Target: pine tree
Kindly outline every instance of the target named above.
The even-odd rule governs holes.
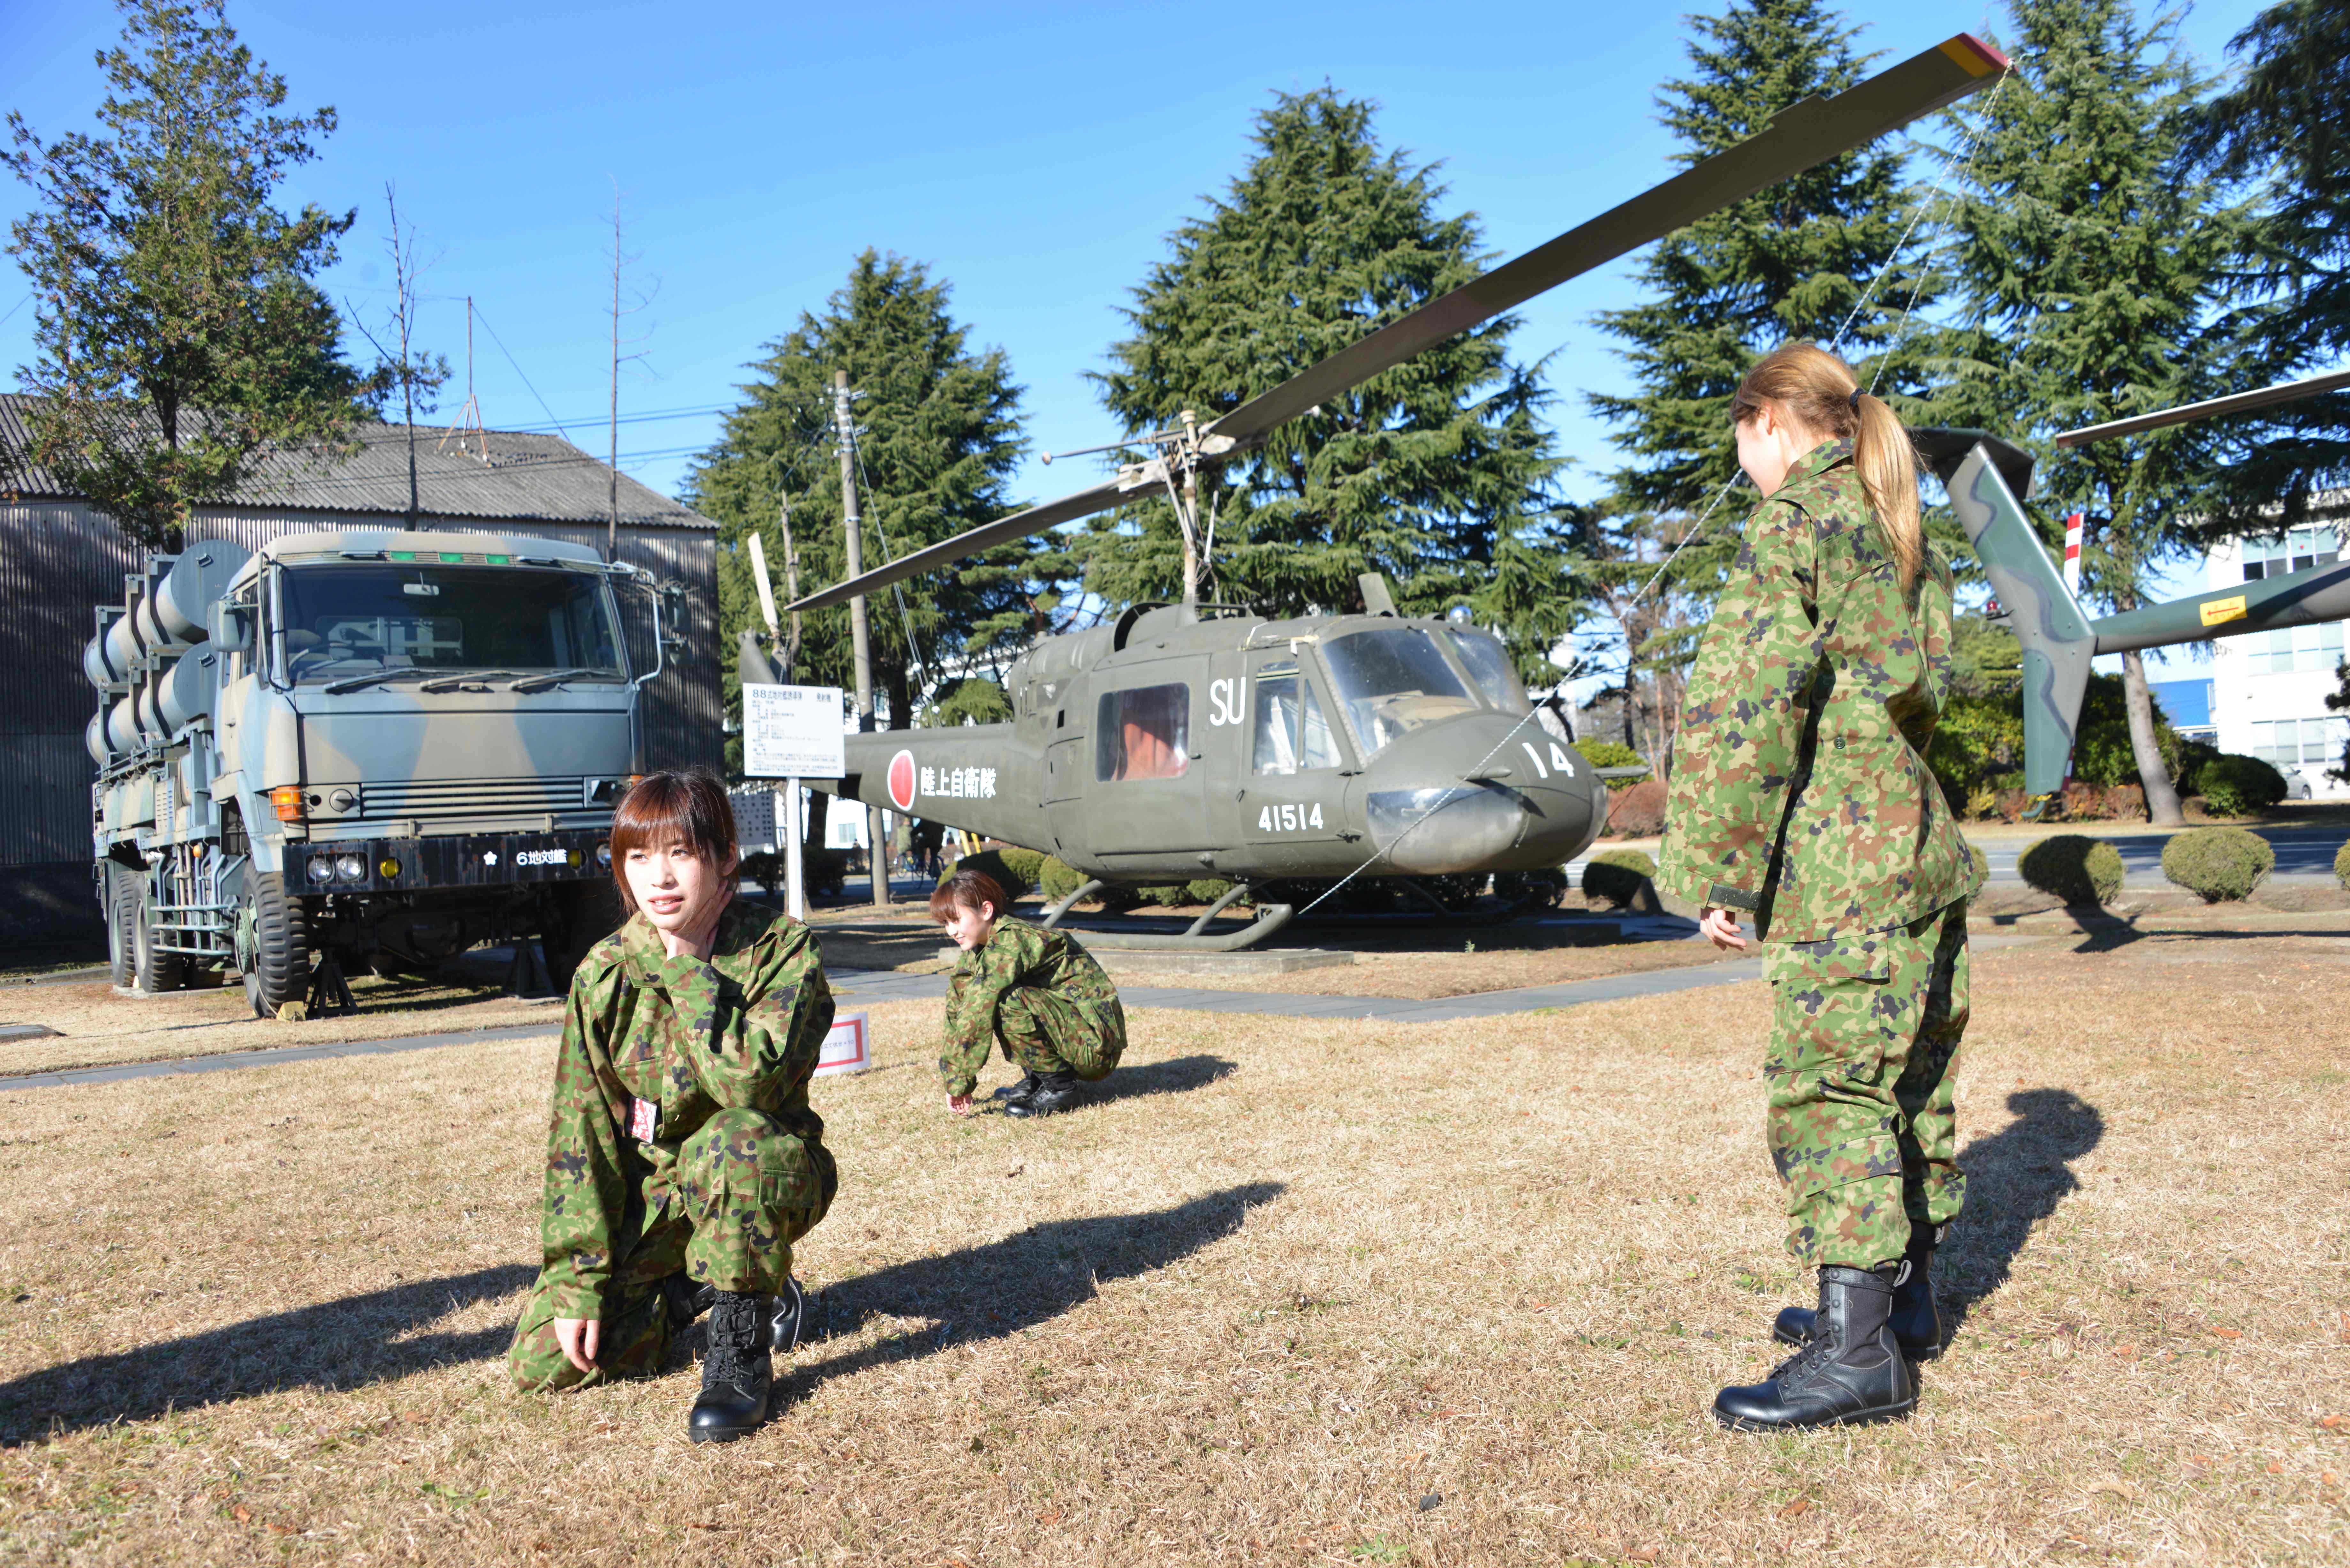
[[[833,390],[834,371],[847,370],[853,391],[864,563],[869,568],[1000,516],[1011,509],[1005,484],[1022,450],[1018,389],[1001,349],[974,350],[949,311],[950,287],[924,265],[867,250],[821,314],[803,313],[795,327],[767,346],[717,442],[699,458],[688,480],[687,500],[720,524],[721,647],[731,650],[741,628],[763,627],[745,542],[758,529],[779,600],[785,590],[781,508],[788,499],[802,593],[843,580],[846,564]],[[922,691],[992,653],[1004,654],[1036,624],[1027,566],[1037,547],[1024,542],[1001,546],[958,568],[910,579],[868,599],[874,681],[892,728],[909,725]],[[808,616],[795,679],[811,684],[854,684],[847,609],[843,606]],[[730,702],[736,701],[732,667],[726,672]]]
[[[1902,403],[1923,387],[1917,358],[1894,351],[1913,305],[1928,302],[1922,278],[1896,256],[1916,213],[1898,151],[1880,144],[1835,157],[1664,237],[1634,271],[1648,298],[1630,308],[1598,313],[1594,322],[1617,339],[1639,390],[1628,396],[1588,395],[1589,407],[1619,428],[1614,443],[1634,461],[1615,472],[1601,528],[1600,609],[1614,623],[1626,662],[1626,721],[1660,768],[1669,754],[1684,670],[1713,595],[1737,547],[1736,498],[1722,492],[1739,474],[1728,409],[1736,387],[1758,357],[1786,341],[1805,339],[1837,348],[1887,398]],[[1873,56],[1856,51],[1858,31],[1819,0],[1732,0],[1721,17],[1691,16],[1690,74],[1659,88],[1660,120],[1681,143],[1673,161],[1686,167],[1756,135],[1793,102],[1841,91],[1864,78]],[[1700,530],[1660,579],[1657,569],[1692,530]]]
[[[2256,372],[2244,379],[2273,380],[2331,366],[2350,355],[2350,8],[2334,0],[2284,0],[2264,11],[2230,43],[2230,53],[2243,57],[2243,75],[2198,115],[2188,149],[2222,179],[2251,181],[2262,202],[2257,244],[2242,293],[2260,306],[2251,325]],[[2212,516],[2214,535],[2270,532],[2302,522],[2314,494],[2350,484],[2350,391],[2337,391],[2277,408],[2256,419],[2230,421],[2223,431],[2227,504]]]
[[[1934,369],[1947,382],[1935,400],[1940,422],[1989,429],[2024,443],[2038,460],[2034,495],[2045,512],[2085,512],[2085,596],[2121,609],[2135,607],[2149,573],[2182,549],[2194,513],[2211,497],[2209,429],[2192,424],[2065,451],[2052,444],[2054,432],[2209,396],[2228,376],[2239,346],[2223,307],[2234,262],[2251,238],[2251,214],[2210,178],[2180,171],[2178,152],[2203,83],[2177,50],[2172,16],[2140,24],[2126,0],[2012,0],[2017,75],[1953,115],[1961,140],[1946,153],[1962,182],[1941,264],[1953,278],[1955,325],[1941,335]],[[2133,744],[2151,815],[2158,824],[2182,821],[2175,788],[2162,759],[2141,658],[2124,654],[2124,677]]]
[[[43,142],[18,113],[8,116],[15,145],[0,161],[36,191],[38,206],[12,224],[10,252],[34,283],[37,360],[21,370],[38,459],[141,545],[165,544],[194,506],[234,492],[254,455],[265,447],[340,442],[365,400],[386,389],[344,362],[338,314],[313,281],[356,218],[308,205],[290,217],[272,204],[274,190],[337,124],[333,109],[281,117],[286,85],[238,43],[220,1],[119,0],[127,18],[120,45],[99,57],[110,88],[97,115],[104,132]]]
[[[1511,363],[1506,344],[1517,318],[1504,315],[1425,352],[1274,431],[1264,448],[1226,464],[1200,504],[1214,516],[1213,596],[1283,615],[1358,607],[1357,574],[1384,572],[1409,613],[1440,613],[1461,606],[1503,634],[1529,674],[1572,622],[1558,520],[1546,489],[1560,464],[1540,420],[1539,368]],[[1169,428],[1189,409],[1204,423],[1478,274],[1484,259],[1473,214],[1440,216],[1434,171],[1378,147],[1372,105],[1326,88],[1277,100],[1256,119],[1254,156],[1222,198],[1175,231],[1171,256],[1152,267],[1126,315],[1134,334],[1111,349],[1118,367],[1098,379],[1107,405],[1130,435]],[[1115,604],[1180,596],[1181,544],[1170,506],[1159,502],[1132,507],[1070,542],[1091,593]]]

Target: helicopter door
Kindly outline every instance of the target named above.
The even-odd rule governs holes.
[[[1196,875],[1203,868],[1200,856],[1215,848],[1205,820],[1207,762],[1197,753],[1206,749],[1208,721],[1203,691],[1206,660],[1163,661],[1116,672],[1122,684],[1098,692],[1092,718],[1092,765],[1084,785],[1090,841],[1098,857],[1113,870]]]
[[[1338,732],[1336,710],[1319,689],[1309,663],[1289,649],[1268,649],[1253,654],[1248,683],[1248,753],[1239,804],[1239,840],[1253,846],[1295,845],[1343,838],[1348,819],[1344,807],[1347,755]]]

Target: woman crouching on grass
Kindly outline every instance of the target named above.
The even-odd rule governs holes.
[[[1008,917],[1009,899],[1001,885],[981,870],[956,870],[931,895],[930,910],[963,953],[951,976],[940,1065],[952,1111],[969,1115],[979,1070],[999,1040],[1005,1058],[1024,1070],[1022,1083],[996,1092],[1009,1115],[1018,1117],[1048,1116],[1074,1104],[1081,1083],[1100,1081],[1115,1068],[1126,1045],[1126,1024],[1116,988],[1100,966],[1071,937]]]
[[[1844,360],[1804,342],[1766,355],[1744,378],[1731,408],[1739,461],[1762,494],[1691,670],[1673,765],[1658,886],[1703,909],[1701,929],[1721,948],[1743,950],[1741,914],[1752,916],[1773,994],[1767,1137],[1786,1192],[1790,1251],[1819,1272],[1817,1311],[1784,1310],[1773,1332],[1800,1349],[1762,1384],[1722,1389],[1714,1411],[1731,1428],[1787,1429],[1868,1422],[1908,1415],[1917,1397],[1905,1356],[1935,1354],[1941,1337],[1929,1280],[1934,1248],[1964,1203],[1964,1179],[1955,1162],[1954,1086],[1968,1008],[1967,904],[1982,882],[1924,754],[1950,688],[1951,570],[1921,537],[1915,451],[1893,410],[1860,389]]]
[[[673,1337],[706,1308],[711,1315],[702,1390],[688,1420],[692,1441],[728,1441],[754,1430],[768,1414],[773,1354],[790,1350],[798,1339],[803,1298],[790,1273],[793,1244],[825,1216],[837,1182],[806,1088],[835,1011],[816,946],[805,926],[733,898],[738,856],[731,805],[718,779],[699,771],[649,774],[618,805],[611,837],[612,870],[629,916],[619,930],[596,946],[575,972],[556,1067],[544,1192],[542,1271],[523,1311],[508,1357],[514,1381],[525,1390],[552,1390],[659,1372]]]

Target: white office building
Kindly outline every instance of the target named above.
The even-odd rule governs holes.
[[[2341,690],[2337,669],[2345,659],[2345,623],[2337,621],[2224,638],[2212,644],[2210,716],[2221,751],[2260,757],[2283,773],[2294,794],[2327,797],[2350,796],[2350,785],[2325,777],[2328,769],[2342,766],[2345,742],[2350,742],[2350,711],[2329,711],[2324,699]],[[2208,559],[2209,587],[2216,589],[2337,561],[2345,545],[2338,524],[2297,527],[2277,541],[2233,541],[2213,551]]]

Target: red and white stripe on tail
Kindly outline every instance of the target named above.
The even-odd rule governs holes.
[[[2064,551],[2063,576],[2066,588],[2076,596],[2079,588],[2081,569],[2081,556],[2085,517],[2083,512],[2075,512],[2066,516]]]

